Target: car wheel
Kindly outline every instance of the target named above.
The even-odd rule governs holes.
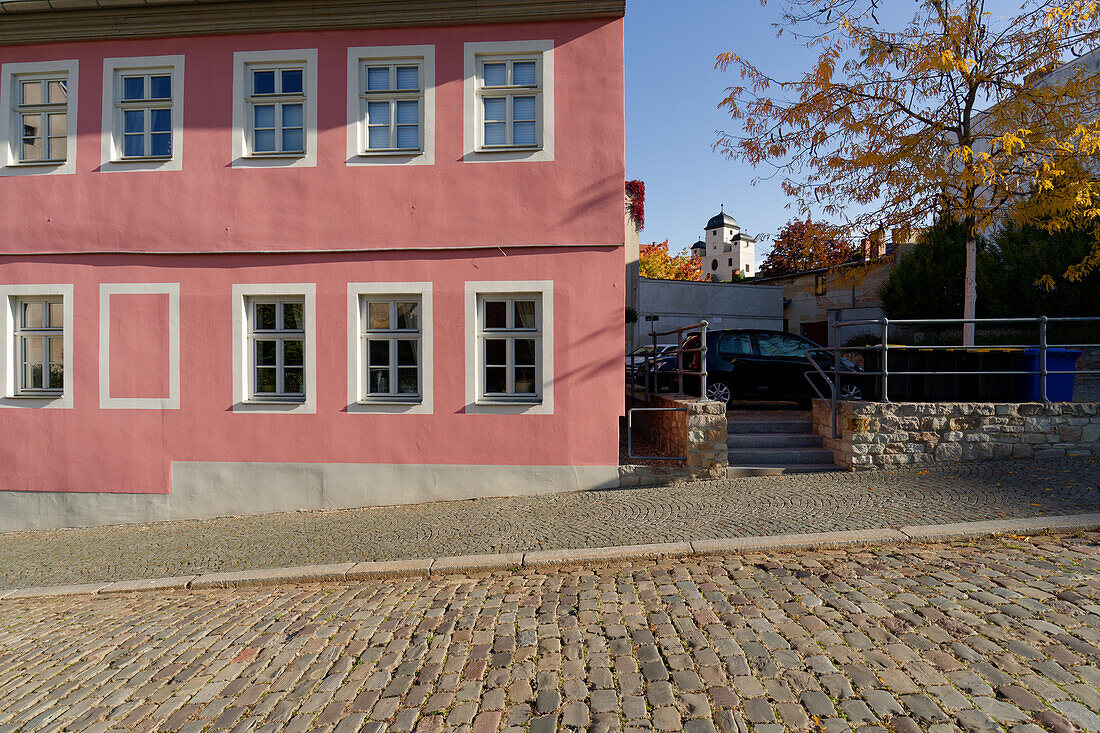
[[[863,398],[862,391],[858,385],[852,384],[845,384],[840,387],[838,399],[842,401],[861,401]]]
[[[716,380],[708,384],[706,392],[708,400],[721,402],[727,404],[732,400],[732,390],[727,382],[720,380]]]

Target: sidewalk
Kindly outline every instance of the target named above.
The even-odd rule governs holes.
[[[11,533],[0,535],[0,588],[47,586],[318,564],[707,540],[737,537],[852,530],[1014,518],[1094,513],[1100,511],[1100,462],[1083,458],[1038,462],[999,462],[893,471],[761,477],[676,484],[658,487],[322,512],[304,512],[126,526]]]

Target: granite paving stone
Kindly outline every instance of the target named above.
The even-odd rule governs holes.
[[[1100,660],[1100,532],[1034,537],[1012,536],[967,542],[732,554],[516,569],[488,569],[448,575],[360,579],[296,585],[121,593],[0,601],[0,731],[411,731],[492,733],[567,730],[729,732],[831,731],[947,733],[951,731],[1100,731],[1097,707]],[[891,613],[868,613],[868,598]],[[665,673],[645,675],[646,666],[656,664]],[[811,592],[821,603],[804,603]]]

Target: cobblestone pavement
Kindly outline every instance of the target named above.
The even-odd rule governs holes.
[[[182,575],[292,565],[618,545],[885,527],[1094,512],[1100,511],[1100,462],[1086,458],[1043,461],[988,463],[876,472],[813,474],[680,483],[669,486],[321,512],[304,512],[164,523],[0,534],[0,588]]]
[[[1100,729],[1100,532],[1068,537],[1009,538],[972,543],[720,556],[576,567],[280,587],[12,601],[0,601],[0,733],[12,731],[400,731],[547,732],[559,730],[779,733],[785,730],[897,732],[1004,731],[1031,733]]]

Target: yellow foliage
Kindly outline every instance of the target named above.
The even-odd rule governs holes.
[[[702,266],[689,253],[682,251],[676,255],[669,255],[669,242],[666,238],[664,242],[647,245],[641,245],[639,257],[639,276],[651,279],[699,280]]]
[[[1024,0],[1014,15],[992,16],[982,0],[918,0],[909,21],[889,28],[874,16],[875,0],[786,0],[784,19],[818,54],[818,60],[800,79],[776,80],[733,52],[719,55],[715,66],[736,71],[744,84],[730,87],[722,103],[741,130],[720,134],[715,147],[730,157],[777,172],[784,191],[797,202],[800,213],[846,222],[851,231],[922,226],[938,216],[967,224],[971,248],[977,234],[1009,218],[1055,231],[1100,218],[1100,75],[1062,66],[1078,50],[1100,46],[1100,3],[1096,0]],[[1100,245],[1091,259],[1067,277],[1100,265]]]

